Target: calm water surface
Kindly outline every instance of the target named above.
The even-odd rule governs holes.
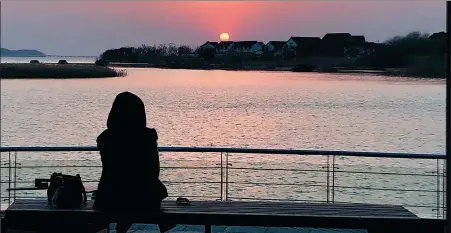
[[[392,152],[445,153],[445,81],[351,75],[277,72],[190,71],[184,70],[128,69],[129,76],[122,78],[67,80],[1,80],[1,146],[28,146],[95,145],[95,139],[106,126],[106,119],[115,96],[122,91],[130,91],[139,95],[146,105],[148,125],[159,130],[159,146],[197,146],[345,150]],[[233,182],[229,188],[229,198],[284,198],[302,200],[324,200],[326,196],[325,184],[326,178],[323,172],[294,170],[321,170],[327,159],[322,156],[306,156],[230,155],[231,168],[228,180]],[[346,201],[422,205],[437,205],[436,193],[388,191],[364,189],[370,187],[377,188],[406,187],[435,190],[436,177],[394,177],[387,175],[354,174],[342,173],[337,174],[335,194],[335,201]],[[213,198],[219,195],[218,184],[197,184],[201,181],[219,181],[219,169],[207,170],[167,169],[161,174],[174,196],[209,196]],[[372,159],[339,157],[336,165],[343,171],[416,172],[426,174],[436,169],[436,161],[392,159]],[[18,153],[21,164],[86,165],[99,165],[98,153],[77,152],[63,153]],[[162,163],[168,166],[204,166],[215,167],[220,158],[220,154],[162,153]],[[50,173],[49,169],[19,169],[18,179],[25,183],[37,177],[45,178]],[[100,168],[65,168],[64,172],[79,172],[90,180],[98,179]],[[411,208],[417,213],[427,216],[435,216],[431,207]],[[243,170],[239,168],[272,168],[272,171]],[[284,186],[268,185],[282,182]],[[31,191],[23,195],[33,195]]]

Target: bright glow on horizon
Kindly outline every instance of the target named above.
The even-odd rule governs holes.
[[[229,34],[224,32],[224,34],[223,32],[220,36],[220,40],[223,41],[229,41],[230,36],[229,35]]]

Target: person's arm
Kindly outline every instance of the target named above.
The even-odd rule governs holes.
[[[104,143],[105,131],[103,132],[97,137],[96,141],[97,145],[97,149],[99,150],[100,158],[101,156],[101,160],[103,163],[104,153]]]
[[[157,164],[156,171],[157,177],[159,177],[160,171],[160,167],[159,154],[158,149],[156,153],[157,153]]]
[[[157,178],[159,177],[160,171],[159,150],[158,152],[158,135],[155,129],[151,129],[152,147],[152,156],[155,158],[151,161],[154,161],[153,167],[152,165],[154,171],[153,171]]]

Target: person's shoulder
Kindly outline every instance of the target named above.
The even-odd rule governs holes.
[[[102,150],[104,149],[106,144],[108,144],[110,132],[107,128],[106,130],[102,131],[102,133],[100,133],[96,140],[97,144],[97,148],[100,150]]]
[[[109,134],[109,130],[108,129],[104,129],[106,130],[102,131],[97,138],[97,142],[99,143],[99,141],[103,141],[107,138]]]
[[[147,135],[153,139],[158,140],[158,134],[156,130],[157,129],[151,128],[146,128]]]

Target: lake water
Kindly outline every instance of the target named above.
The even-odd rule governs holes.
[[[148,126],[158,129],[160,146],[188,146],[340,150],[427,153],[445,153],[445,80],[423,80],[364,75],[319,74],[315,73],[207,71],[171,70],[130,68],[127,77],[99,79],[45,80],[1,80],[1,146],[30,146],[95,145],[95,140],[105,127],[109,110],[116,95],[124,91],[131,91],[141,97],[146,105]],[[389,191],[393,188],[435,190],[438,181],[434,175],[420,177],[349,173],[344,171],[430,174],[436,170],[436,161],[418,160],[338,157],[336,162],[341,172],[336,175],[335,201],[413,205],[410,209],[421,216],[434,217],[437,213],[432,210],[437,203],[436,192]],[[325,173],[305,170],[322,170],[327,161],[325,156],[249,155],[231,154],[229,160],[232,166],[229,172],[229,195],[231,199],[260,198],[267,199],[326,200]],[[214,198],[219,196],[219,186],[211,181],[220,181],[219,168],[201,170],[185,169],[163,169],[162,176],[172,196],[200,196]],[[100,165],[97,152],[46,152],[42,153],[18,153],[20,165]],[[196,166],[215,167],[221,156],[217,153],[162,153],[162,166],[192,167]],[[24,187],[32,185],[33,178],[46,178],[54,168],[24,168],[18,170],[18,178]],[[100,168],[86,168],[62,168],[58,170],[70,173],[80,172],[86,180],[98,180]],[[36,192],[26,191],[21,195],[36,195]],[[263,171],[256,168],[273,169]],[[198,184],[205,181],[211,182],[206,184]],[[445,200],[440,196],[440,204]]]

